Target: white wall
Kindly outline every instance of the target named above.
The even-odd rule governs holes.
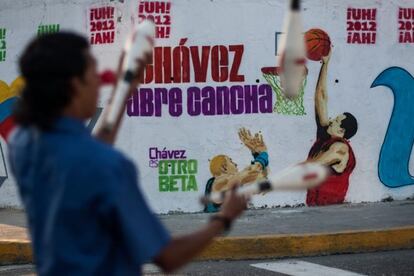
[[[267,83],[259,70],[266,66],[276,66],[274,33],[281,30],[287,1],[275,0],[185,0],[176,0],[171,2],[171,32],[169,38],[156,39],[157,46],[177,47],[181,38],[188,38],[185,46],[245,45],[239,73],[245,76],[244,82],[214,82],[208,70],[206,83],[193,82],[193,68],[190,69],[191,82],[174,84],[152,83],[141,86],[148,88],[180,88],[183,93],[183,114],[175,118],[168,114],[168,108],[163,107],[162,117],[126,117],[116,146],[137,163],[140,170],[141,187],[154,210],[161,213],[172,211],[196,212],[203,208],[198,202],[199,195],[203,194],[206,181],[210,178],[209,161],[215,154],[227,154],[242,168],[250,163],[251,155],[238,139],[237,132],[240,127],[246,127],[255,132],[261,131],[268,147],[271,172],[276,172],[292,164],[305,160],[309,150],[315,140],[316,130],[314,116],[313,97],[320,66],[320,62],[310,61],[306,64],[309,70],[304,99],[305,116],[284,115],[275,113],[204,116],[191,116],[187,115],[186,90],[193,85],[202,88],[208,86],[256,85],[256,79],[260,80],[259,85]],[[398,43],[398,7],[414,7],[413,1],[365,1],[349,0],[343,1],[309,0],[303,2],[303,15],[304,29],[317,28],[326,30],[334,46],[328,74],[329,114],[333,117],[344,111],[352,112],[358,120],[358,133],[350,140],[358,163],[351,177],[346,202],[366,202],[379,201],[390,196],[396,199],[404,199],[414,195],[414,185],[395,188],[387,188],[378,178],[378,165],[379,155],[393,107],[393,98],[390,88],[384,87],[370,88],[371,84],[382,71],[392,66],[398,66],[414,74],[414,43]],[[122,21],[117,23],[115,44],[93,46],[93,50],[99,60],[99,69],[114,68],[132,20],[136,21],[138,1],[126,1],[4,0],[0,4],[0,28],[7,28],[7,60],[0,63],[0,79],[10,84],[19,74],[16,63],[21,52],[28,41],[35,35],[39,24],[60,24],[60,29],[73,30],[88,35],[88,10],[91,6],[112,5],[116,7],[116,16]],[[151,147],[170,150],[185,150],[187,158],[198,160],[198,170],[196,176],[198,191],[159,192],[158,169],[149,167],[149,151]],[[347,44],[346,17],[348,7],[359,8],[377,8],[377,36],[375,44]],[[305,191],[294,193],[271,193],[253,198],[253,203],[255,207],[302,204],[307,196]],[[0,189],[0,206],[19,206],[14,180],[10,177]],[[103,96],[99,106],[104,106],[107,97]],[[410,161],[410,171],[414,171],[414,164]],[[277,100],[273,93],[273,103]],[[413,126],[407,122],[407,127]]]

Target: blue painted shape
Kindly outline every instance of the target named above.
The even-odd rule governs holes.
[[[381,149],[378,166],[378,172],[380,181],[385,185],[392,188],[414,184],[414,179],[409,172],[409,162],[414,140],[414,79],[412,75],[404,69],[399,67],[390,67],[379,74],[372,84],[371,88],[378,86],[386,86],[392,90],[394,97],[394,105],[385,138]]]
[[[2,122],[6,119],[11,115],[13,111],[14,105],[17,99],[17,97],[14,97],[10,98],[1,103],[0,104],[0,122]]]

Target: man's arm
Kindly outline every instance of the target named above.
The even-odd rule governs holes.
[[[342,173],[346,168],[348,163],[349,157],[349,150],[348,145],[345,144],[341,142],[336,142],[331,145],[327,151],[323,152],[322,152],[311,160],[316,161],[331,167],[333,169],[338,173]]]
[[[179,268],[190,261],[195,256],[203,250],[212,240],[216,236],[225,230],[225,224],[224,219],[230,222],[237,218],[243,211],[246,207],[247,201],[244,197],[236,194],[235,189],[232,192],[228,194],[222,207],[221,212],[217,215],[224,220],[220,220],[212,220],[202,229],[193,233],[186,235],[174,238],[171,241],[160,253],[154,260],[156,264],[160,266],[165,272],[169,273]]]
[[[328,56],[322,58],[322,65],[320,71],[316,88],[315,93],[315,114],[316,120],[318,125],[324,127],[328,126],[329,122],[327,106],[327,102],[328,100],[326,84],[327,82],[327,72],[328,64],[330,57],[330,52]]]

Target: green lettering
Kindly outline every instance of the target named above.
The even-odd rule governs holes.
[[[180,176],[181,178],[181,183],[182,181],[181,186],[181,190],[183,191],[187,191],[187,186],[186,188],[187,184],[186,186],[187,181],[186,181],[188,177],[186,175],[182,175]]]
[[[188,170],[188,173],[191,174],[196,174],[197,172],[197,160],[191,159],[192,160],[188,160],[187,166]]]
[[[195,175],[190,175],[189,174],[188,179],[187,191],[198,191],[197,183],[196,180]]]
[[[187,174],[187,160],[178,160],[178,174]]]
[[[177,186],[177,179],[178,179],[182,176],[178,176],[172,175],[174,176],[169,176],[170,182],[169,180],[170,187],[170,191],[173,192],[179,191],[179,188]]]
[[[168,173],[168,160],[160,160],[158,164],[158,171],[160,175],[164,175]]]
[[[165,192],[169,191],[169,177],[167,176],[159,176],[159,191],[161,192]]]
[[[171,166],[171,174],[176,174],[176,165],[177,161],[175,160],[169,160],[169,162]]]

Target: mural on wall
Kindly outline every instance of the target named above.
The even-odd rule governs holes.
[[[377,25],[376,16],[377,12],[377,8],[347,8],[347,44],[376,44]]]
[[[7,142],[8,137],[15,125],[12,115],[13,106],[16,101],[19,94],[24,85],[24,81],[21,77],[17,77],[9,86],[6,82],[0,80],[0,134],[3,139]],[[3,149],[0,142],[1,162],[4,168],[5,174],[0,176],[0,188],[8,177],[8,173],[7,166],[5,160]]]
[[[144,84],[173,84],[178,83],[182,84],[191,83],[186,89],[175,87],[167,88],[154,86],[137,88],[127,103],[127,115],[133,117],[161,117],[167,114],[173,117],[179,117],[185,114],[192,116],[236,115],[262,113],[272,113],[272,88],[266,84],[252,84],[244,83],[246,77],[240,70],[245,48],[243,44],[229,45],[220,45],[186,46],[188,38],[181,38],[177,47],[165,46],[154,47],[153,60],[146,67],[142,82]],[[210,77],[213,83],[218,83],[217,86],[198,84],[209,82],[206,77]],[[230,81],[231,85],[223,84]],[[164,108],[169,111],[163,113]]]
[[[403,0],[389,1],[371,0],[364,4],[351,0],[336,2],[317,0],[303,9],[307,55],[307,66],[299,96],[292,100],[285,98],[280,83],[274,44],[278,39],[274,34],[284,14],[285,0],[262,0],[240,5],[237,0],[217,1],[187,0],[185,5],[178,0],[138,0],[134,1],[114,0],[97,1],[85,0],[84,6],[76,8],[65,0],[56,0],[53,5],[43,0],[43,8],[27,5],[28,17],[22,17],[19,9],[0,10],[0,79],[7,79],[10,86],[0,82],[0,95],[6,95],[14,85],[8,81],[18,74],[15,61],[34,32],[40,35],[59,31],[65,26],[88,36],[102,68],[115,66],[124,41],[132,25],[145,18],[154,20],[156,27],[156,43],[152,61],[146,68],[141,84],[132,94],[127,104],[125,123],[117,147],[128,153],[141,170],[143,189],[155,212],[166,213],[173,211],[196,212],[201,210],[198,200],[201,193],[224,190],[230,186],[228,179],[245,174],[255,180],[266,175],[268,168],[266,163],[264,170],[246,170],[258,162],[263,156],[251,149],[253,141],[271,149],[279,149],[287,155],[271,161],[275,171],[304,159],[321,162],[330,165],[332,176],[318,188],[300,193],[287,193],[285,198],[276,193],[259,196],[253,202],[254,207],[303,204],[314,205],[339,204],[345,202],[376,201],[390,195],[397,200],[412,196],[414,186],[404,188],[404,194],[395,189],[384,189],[384,185],[391,188],[414,184],[414,172],[409,172],[409,161],[414,141],[414,127],[411,122],[410,91],[414,81],[411,76],[414,59],[409,53],[414,43],[414,9]],[[360,94],[371,85],[389,87],[395,97],[395,105],[385,137],[365,137],[359,133],[354,139],[359,123],[368,132],[373,131],[372,115],[367,112],[371,99]],[[326,91],[327,67],[331,45],[328,29],[335,43],[333,63],[341,70],[341,77],[354,80],[340,82],[341,103],[334,91]],[[136,137],[130,136],[139,129],[143,133],[157,133],[157,135],[140,135],[140,147],[144,147],[146,154],[134,154],[129,150],[137,147]],[[266,144],[256,137],[256,131],[240,130],[236,140],[232,132],[241,125],[265,132]],[[13,126],[11,117],[6,115],[6,120],[0,121],[0,135],[6,138]],[[335,116],[343,110],[358,115],[358,121],[349,113],[344,113],[329,121],[326,98],[319,95],[332,94],[330,110]],[[387,69],[373,81],[372,68],[377,68],[379,57]],[[241,157],[245,147],[256,154],[252,165]],[[102,105],[87,125],[91,131],[102,113]],[[7,97],[0,96],[0,114],[8,108]],[[7,169],[3,159],[4,171],[0,165],[0,185],[7,176]],[[313,94],[316,95],[316,130],[313,120]],[[210,212],[219,209],[221,202],[203,207]],[[351,144],[358,147],[358,166],[355,174],[356,159]],[[12,180],[8,179],[1,189],[14,189]],[[245,146],[235,147],[229,145],[240,138]],[[386,122],[389,115],[381,113],[376,119]],[[210,153],[199,146],[214,147],[214,153]],[[373,145],[382,146],[381,152],[371,150]],[[20,4],[11,0],[4,0],[12,7]],[[100,104],[106,104],[106,95],[101,95]],[[349,181],[350,175],[357,176],[355,183]],[[380,155],[378,165],[370,162]],[[308,86],[318,80],[317,89]],[[382,109],[392,103],[380,102]],[[247,24],[244,18],[257,18]],[[268,46],[260,45],[264,41],[270,42]],[[391,67],[395,63],[404,68]],[[243,165],[237,167],[233,160]],[[358,186],[362,181],[369,184]],[[318,66],[322,60],[327,63]],[[223,123],[228,131],[223,131]]]
[[[327,80],[328,65],[332,50],[330,50],[328,55],[321,57],[322,63],[315,91],[315,116],[317,128],[317,138],[309,152],[307,160],[324,164],[329,166],[331,170],[331,174],[320,186],[308,190],[306,198],[306,202],[308,206],[321,205],[338,204],[343,203],[349,186],[349,178],[355,167],[356,161],[354,153],[348,140],[356,134],[358,125],[354,116],[347,112],[339,115],[332,119],[329,119],[327,105],[327,88],[326,84]]]
[[[138,14],[139,22],[146,19],[151,20],[155,23],[155,38],[169,38],[171,31],[171,18],[170,14],[171,8],[171,1],[158,1],[140,0],[138,6]]]
[[[0,28],[0,62],[4,62],[6,59],[6,29],[4,28]]]
[[[96,7],[90,8],[89,13],[89,25],[90,43],[91,45],[100,44],[113,44],[115,41],[115,31],[116,27],[115,12],[115,6],[102,6],[100,7]]]
[[[412,75],[404,69],[399,67],[390,67],[378,75],[370,87],[385,86],[391,89],[394,97],[394,104],[392,113],[382,147],[380,153],[378,167],[378,172],[380,180],[384,185],[393,188],[414,184],[414,178],[409,171],[409,163],[414,141],[414,79]]]
[[[283,92],[283,89],[280,84],[280,67],[262,67],[261,70],[263,76],[267,82],[271,86],[276,97],[276,101],[273,107],[273,112],[285,115],[304,115],[306,114],[304,106],[304,94],[306,85],[307,69],[305,72],[301,88],[297,97],[293,99],[290,99],[285,96]]]
[[[261,70],[263,76],[272,89],[276,96],[276,101],[273,108],[273,111],[284,115],[306,115],[304,104],[304,96],[308,72],[307,68],[306,68],[301,87],[297,97],[290,99],[286,97],[283,92],[283,89],[280,84],[280,67],[263,67]],[[326,32],[317,28],[306,31],[304,37],[306,43],[307,57],[310,60],[317,61],[321,59],[321,56],[325,56],[329,53],[330,45],[330,39]],[[276,49],[275,51],[277,55],[278,35],[283,33],[278,32],[276,35],[276,43],[275,41]]]
[[[195,159],[191,159],[187,158],[187,151],[183,149],[178,150],[172,149],[172,150],[165,148],[151,147],[149,150],[149,167],[158,169],[158,183],[160,192],[179,192],[177,191],[185,192],[198,191],[197,179],[198,167],[198,161]]]
[[[401,43],[414,43],[414,8],[404,8],[400,7],[399,9],[398,16],[398,22],[399,26],[398,29],[399,33],[398,38],[399,36],[398,42]]]
[[[59,32],[60,28],[60,24],[49,24],[47,25],[43,24],[38,26],[37,33],[38,36],[46,34],[49,34]]]
[[[230,190],[236,184],[244,185],[267,177],[269,160],[266,146],[262,134],[258,133],[252,135],[249,129],[241,128],[238,133],[241,142],[249,149],[253,156],[253,160],[250,165],[239,171],[236,163],[229,156],[222,154],[214,156],[210,161],[210,170],[212,177],[207,182],[205,189],[205,194],[206,196],[213,192],[220,192]],[[223,201],[218,201],[216,202],[209,202],[204,207],[204,212],[218,212]]]

